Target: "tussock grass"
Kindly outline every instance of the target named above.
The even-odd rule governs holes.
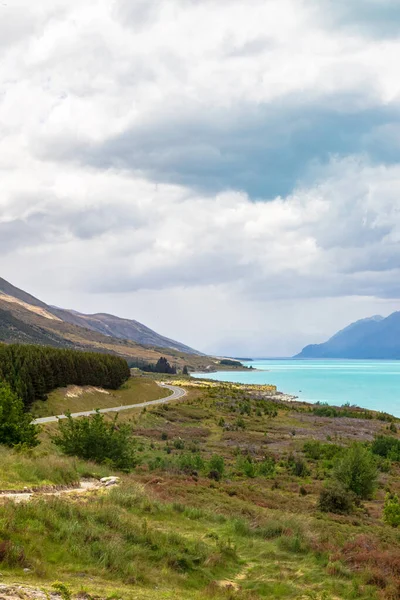
[[[218,565],[227,565],[235,561],[236,557],[230,544],[181,533],[174,527],[166,527],[150,517],[172,516],[171,508],[153,501],[147,497],[142,487],[132,483],[127,486],[96,497],[89,503],[77,503],[59,497],[45,501],[41,499],[22,505],[9,502],[0,508],[0,525],[3,540],[12,540],[3,555],[3,567],[30,567],[38,577],[45,578],[78,570],[90,576],[100,576],[110,580],[120,580],[127,584],[149,585],[167,581],[186,587],[187,575],[191,575],[189,587],[204,586],[212,580],[218,569]],[[187,519],[181,514],[180,519]]]
[[[25,487],[32,488],[38,488],[46,486],[77,485],[82,477],[100,477],[109,475],[111,469],[78,460],[74,458],[61,456],[55,453],[51,454],[45,453],[41,454],[39,450],[24,452],[19,452],[0,446],[0,490],[19,490]]]

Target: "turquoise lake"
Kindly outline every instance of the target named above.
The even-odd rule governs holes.
[[[341,405],[348,402],[366,408],[388,412],[400,418],[400,361],[360,360],[298,360],[292,359],[272,360],[255,360],[244,365],[253,367],[259,371],[231,372],[219,372],[207,374],[195,374],[196,377],[205,377],[216,380],[242,383],[265,384],[272,384],[277,386],[278,390],[284,393],[296,395],[302,400],[312,402],[325,402],[332,405]]]

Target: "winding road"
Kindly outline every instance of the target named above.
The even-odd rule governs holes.
[[[125,405],[118,407],[99,409],[100,413],[118,412],[129,409],[142,408],[152,405],[164,404],[174,400],[176,400],[186,396],[187,392],[183,389],[179,387],[163,383],[158,383],[159,386],[170,390],[172,394],[166,397],[158,399],[130,405]],[[66,419],[65,413],[61,415],[38,418],[32,421],[33,424],[40,424],[56,422],[60,419]],[[72,418],[75,418],[83,416],[89,416],[94,414],[98,411],[92,410],[79,412],[71,414]]]

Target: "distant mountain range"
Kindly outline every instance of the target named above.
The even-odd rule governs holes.
[[[325,343],[306,346],[295,358],[337,358],[360,359],[400,359],[400,312],[396,312],[385,318],[379,315],[357,321],[338,332]]]
[[[63,347],[85,348],[113,352],[129,357],[151,361],[157,361],[160,356],[164,355],[177,362],[192,363],[194,367],[201,367],[203,354],[181,343],[162,336],[139,322],[107,314],[86,315],[75,311],[57,308],[49,305],[0,278],[0,341],[6,342],[37,343]]]

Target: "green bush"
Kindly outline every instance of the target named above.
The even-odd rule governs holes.
[[[60,420],[58,435],[53,436],[53,441],[65,454],[82,458],[86,460],[92,460],[99,463],[104,463],[121,470],[128,472],[136,466],[137,462],[135,455],[135,443],[132,437],[131,427],[126,424],[117,425],[118,413],[111,422],[106,421],[104,415],[97,411],[92,417],[73,419],[69,413],[66,420]]]
[[[393,495],[387,494],[385,501],[384,510],[384,521],[393,527],[398,527],[400,524],[400,506],[399,499],[397,495]]]
[[[10,447],[19,446],[34,447],[39,444],[37,437],[39,432],[39,428],[31,423],[31,416],[24,412],[24,407],[22,399],[13,392],[8,384],[0,382],[0,443]]]
[[[179,470],[188,473],[196,472],[200,471],[204,469],[204,462],[199,453],[191,453],[187,452],[187,453],[182,454],[176,459],[176,463]]]
[[[224,473],[225,469],[225,462],[223,457],[219,455],[214,454],[211,458],[208,463],[208,477],[219,481],[222,477]]]
[[[263,460],[257,463],[257,475],[267,477],[273,476],[275,474],[276,466],[276,462],[274,458],[269,456],[265,456]]]
[[[174,440],[173,444],[175,449],[179,450],[183,450],[185,446],[185,442],[181,439],[183,438],[178,438]]]
[[[239,456],[237,459],[236,468],[238,473],[247,477],[252,478],[256,477],[257,471],[256,463],[253,461],[251,456]]]
[[[310,440],[305,443],[303,447],[304,452],[307,457],[314,460],[325,459],[330,460],[332,459],[343,451],[342,447],[335,444],[327,443],[323,443],[317,440]]]
[[[390,436],[381,435],[376,437],[372,443],[371,447],[371,451],[375,454],[393,461],[400,461],[400,440]]]
[[[236,472],[241,475],[251,478],[259,476],[268,477],[274,475],[276,466],[274,458],[267,456],[261,461],[254,461],[250,455],[245,456],[241,455],[237,457],[236,466]]]
[[[361,499],[366,499],[371,498],[376,486],[377,478],[377,469],[374,457],[371,452],[359,443],[355,443],[346,451],[343,457],[337,464],[334,470],[333,477],[347,490],[352,492]]]
[[[309,470],[305,461],[301,457],[290,454],[287,461],[288,470],[294,475],[298,477],[304,477],[309,474]]]
[[[338,514],[349,514],[353,509],[353,499],[352,494],[345,489],[342,485],[336,482],[331,482],[327,487],[322,490],[319,497],[318,506],[319,510],[323,512],[330,512]]]

